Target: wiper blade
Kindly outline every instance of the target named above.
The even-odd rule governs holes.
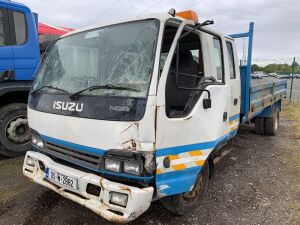
[[[140,92],[140,90],[139,89],[127,86],[115,84],[108,84],[104,85],[95,85],[85,88],[70,95],[69,98],[72,98],[77,97],[82,93],[86,91],[91,91],[99,89],[108,89],[123,90],[127,90],[136,92]]]
[[[31,92],[31,95],[35,95],[36,93],[41,92],[39,91],[45,88],[47,88],[57,90],[65,93],[69,93],[69,92],[63,89],[49,85],[45,85]]]

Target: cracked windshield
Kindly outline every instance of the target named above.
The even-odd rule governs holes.
[[[110,26],[75,34],[60,40],[55,44],[46,58],[38,73],[36,81],[33,87],[33,91],[41,91],[44,93],[68,93],[72,95],[76,94],[94,96],[116,96],[138,98],[145,98],[147,95],[154,63],[156,44],[159,28],[159,22],[156,20],[146,20]]]

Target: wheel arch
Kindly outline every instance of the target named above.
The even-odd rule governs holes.
[[[27,104],[28,98],[32,83],[31,81],[14,81],[12,82],[1,82],[0,85],[0,108],[6,105],[14,103],[23,103]]]

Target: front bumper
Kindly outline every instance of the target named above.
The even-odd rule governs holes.
[[[146,211],[149,207],[151,203],[154,191],[153,187],[139,188],[110,181],[97,175],[85,172],[65,166],[55,162],[49,157],[37,152],[28,151],[25,157],[23,168],[23,174],[37,183],[48,188],[49,188],[63,196],[76,202],[90,209],[99,215],[110,221],[118,223],[126,223],[132,221]],[[44,170],[45,167],[77,179],[78,181],[78,188],[76,191],[52,182],[47,179]],[[123,207],[110,203],[110,191],[128,194],[128,199],[127,206]],[[87,186],[89,183],[101,187],[100,196],[97,196],[87,193]],[[34,160],[34,166],[31,166],[26,163],[29,156]]]

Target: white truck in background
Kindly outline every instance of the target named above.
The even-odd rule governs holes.
[[[236,135],[240,124],[251,121],[255,123],[255,128],[258,134],[275,135],[277,130],[282,98],[286,96],[286,81],[256,85],[250,85],[253,23],[251,23],[249,32],[227,36],[207,28],[213,21],[198,22],[196,14],[190,10],[176,14],[174,9],[168,13],[147,15],[94,25],[74,31],[59,39],[50,51],[38,72],[31,91],[28,104],[29,125],[32,132],[32,150],[27,152],[24,162],[23,174],[32,180],[70,199],[83,205],[108,220],[120,223],[126,223],[138,217],[148,209],[152,201],[160,200],[165,208],[179,215],[187,214],[200,204],[213,171],[213,160],[219,153],[224,145]],[[248,63],[240,68],[234,38],[249,37]]]

